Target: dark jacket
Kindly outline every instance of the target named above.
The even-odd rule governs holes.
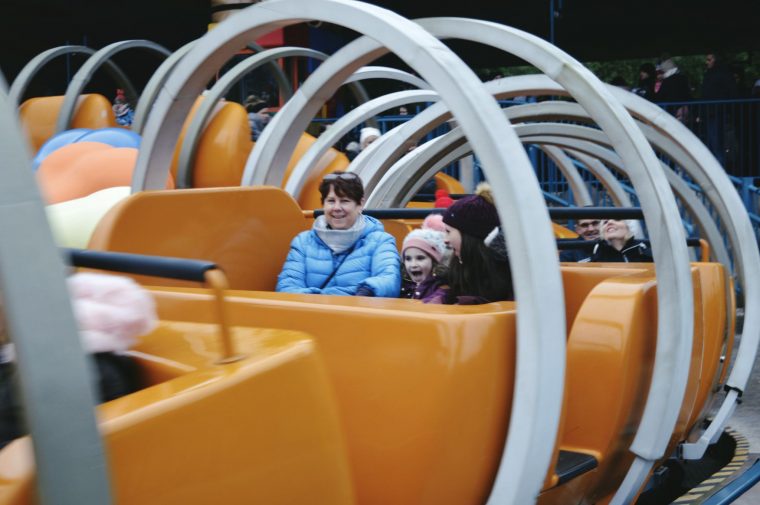
[[[559,260],[562,262],[581,262],[588,259],[591,255],[592,247],[579,247],[581,248],[576,248],[561,250],[560,253]]]
[[[718,63],[714,67],[706,70],[703,79],[701,93],[701,98],[705,100],[716,100],[735,99],[738,95],[737,85],[733,75],[730,69]]]
[[[599,262],[652,262],[653,260],[649,247],[643,242],[634,238],[630,238],[625,244],[623,248],[619,251],[601,239],[595,246],[589,259],[582,261]]]
[[[663,80],[659,89],[655,95],[655,101],[660,102],[683,102],[691,99],[691,92],[687,77],[679,72],[676,73],[668,77]]]
[[[88,355],[94,360],[96,376],[92,379],[96,381],[95,388],[99,403],[110,401],[137,391],[143,387],[140,380],[138,364],[131,357],[110,352],[101,352]],[[0,448],[27,433],[26,427],[22,420],[22,408],[17,389],[18,377],[15,362],[0,363]]]
[[[636,94],[646,99],[651,101],[655,99],[655,82],[656,80],[654,76],[651,76],[644,79],[640,79],[637,87],[632,90]]]

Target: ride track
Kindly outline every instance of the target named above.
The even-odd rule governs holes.
[[[434,17],[413,22],[376,6],[345,0],[270,0],[241,11],[167,61],[139,109],[143,139],[132,184],[133,198],[118,210],[126,216],[132,206],[161,201],[165,192],[143,192],[164,187],[180,130],[194,102],[221,66],[240,48],[276,28],[311,19],[341,25],[364,35],[328,57],[294,94],[266,128],[248,158],[240,184],[281,186],[298,138],[322,103],[366,64],[391,50],[422,78],[430,91],[419,92],[418,98],[438,102],[373,145],[350,165],[367,183],[370,201],[379,207],[405,203],[437,166],[446,147],[444,138],[418,149],[394,166],[403,145],[436,123],[452,117],[460,127],[446,138],[459,140],[449,145],[477,155],[492,186],[509,248],[517,306],[515,366],[508,429],[490,490],[484,491],[489,504],[520,504],[538,502],[558,457],[557,446],[564,399],[566,341],[570,333],[565,320],[568,286],[563,286],[551,223],[538,183],[519,136],[522,131],[530,142],[549,144],[600,159],[626,172],[639,198],[651,239],[656,268],[656,348],[647,395],[630,449],[634,460],[613,494],[598,497],[613,503],[631,503],[640,492],[656,462],[667,456],[681,422],[683,397],[690,395],[690,366],[696,318],[694,273],[671,184],[696,217],[718,260],[731,272],[730,258],[745,297],[746,311],[740,349],[727,381],[726,399],[710,426],[678,450],[697,460],[721,433],[748,379],[760,337],[760,293],[760,255],[751,241],[752,229],[741,201],[716,160],[681,124],[655,107],[603,84],[577,61],[545,41],[506,26],[474,20]],[[0,270],[11,335],[17,344],[23,391],[36,458],[41,503],[109,503],[108,482],[83,359],[79,353],[57,253],[47,229],[15,116],[15,101],[2,90],[0,118],[6,136],[0,143],[6,169],[0,203],[8,209],[0,220],[5,239],[0,247]],[[573,113],[598,125],[605,136],[594,137],[565,125],[534,124],[513,127],[506,115],[492,98],[531,93],[572,96],[578,104]],[[438,39],[461,38],[500,48],[533,64],[546,75],[484,84]],[[681,156],[679,165],[703,188],[720,220],[719,226],[658,161],[650,144]],[[295,195],[314,174],[319,154],[309,153],[309,160],[292,172],[286,186]],[[241,190],[235,193],[207,192],[210,203],[234,194],[278,202],[279,196]],[[77,91],[67,92],[59,126],[68,121],[83,83],[77,79]],[[367,120],[381,104],[369,102],[350,121]],[[731,310],[730,281],[720,283],[727,296],[720,305]],[[412,95],[387,98],[386,106],[416,98]],[[727,310],[728,321],[715,331],[730,333],[733,314]],[[525,107],[526,120],[547,113]],[[192,160],[194,141],[187,146],[183,159]],[[35,311],[39,303],[50,308],[44,318]],[[726,230],[729,248],[722,246],[719,229]],[[56,383],[56,401],[50,401],[49,384]],[[241,300],[256,305],[255,296],[238,294]],[[230,303],[238,317],[249,309]],[[603,146],[610,154],[601,153],[583,142]],[[57,349],[40,360],[39,349]],[[157,299],[170,299],[173,295],[158,291]],[[575,141],[556,141],[564,134]]]

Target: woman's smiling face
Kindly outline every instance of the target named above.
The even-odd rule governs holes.
[[[345,230],[352,227],[361,213],[362,205],[358,203],[346,196],[338,196],[335,192],[334,187],[330,187],[330,191],[325,198],[323,204],[324,215],[330,228],[340,230]]]
[[[404,250],[403,259],[405,268],[410,277],[413,282],[418,283],[430,276],[433,268],[433,260],[429,255],[420,249],[415,247],[409,247]]]
[[[630,231],[626,222],[621,220],[608,220],[603,222],[601,227],[603,231],[605,240],[622,240],[626,239]]]

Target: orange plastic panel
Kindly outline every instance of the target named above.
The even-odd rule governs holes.
[[[561,269],[565,298],[566,322],[568,329],[572,328],[576,315],[592,289],[605,280],[613,277],[629,275],[645,271],[651,269],[651,265],[617,263],[613,264],[585,263],[563,263]]]
[[[131,186],[132,176],[138,152],[135,148],[117,148],[96,142],[77,142],[57,149],[43,160],[37,172],[37,179],[47,204],[53,204],[84,197],[103,189],[119,186]],[[166,188],[174,188],[173,179],[168,176]]]
[[[170,167],[170,173],[176,180],[177,174],[177,167],[180,149],[180,148],[183,143],[187,128],[189,125],[191,120],[204,98],[200,95],[195,101],[183,123],[183,125],[180,131],[173,155]]]
[[[245,165],[253,145],[250,129],[245,109],[240,104],[233,102],[225,102],[208,123],[197,147],[194,169],[193,187],[215,187],[236,186],[240,185]]]
[[[34,154],[55,132],[56,123],[60,109],[63,103],[64,96],[52,96],[27,99],[19,108],[19,117]],[[72,121],[71,128],[85,128],[96,129],[117,126],[110,102],[106,97],[98,94],[86,94],[79,98]]]
[[[175,503],[194,504],[222,503],[229,504],[265,503],[270,504],[317,503],[326,505],[355,503],[346,453],[333,398],[322,363],[312,340],[303,333],[233,327],[233,335],[239,350],[248,357],[230,365],[216,365],[214,361],[219,352],[215,326],[168,322],[136,348],[156,359],[183,364],[187,371],[172,379],[103,405],[99,409],[101,429],[105,439],[115,503],[142,505]],[[5,450],[0,453],[0,489],[11,488],[17,477],[2,470],[14,467],[19,451]],[[0,498],[0,503],[32,503],[28,500],[7,501]]]
[[[704,355],[705,327],[705,308],[709,311],[711,307],[705,305],[704,300],[705,296],[710,296],[710,293],[703,293],[704,286],[701,277],[699,268],[692,267],[692,278],[694,298],[694,326],[692,340],[692,349],[687,383],[680,411],[668,446],[665,451],[665,455],[670,455],[677,445],[684,440],[691,426],[690,421],[693,413],[698,413],[702,407],[696,405],[704,365],[703,360]],[[722,286],[719,291],[711,293],[713,297],[722,295]],[[718,338],[722,337],[722,331]],[[712,377],[706,380],[711,381]]]
[[[406,208],[428,208],[432,209],[434,204],[434,202],[425,202],[409,201],[406,206]]]
[[[126,252],[207,260],[216,262],[225,272],[232,288],[241,289],[273,290],[293,238],[308,226],[295,200],[282,190],[272,187],[234,187],[144,192],[132,195],[115,206],[103,217],[94,232],[89,245],[90,249]],[[162,279],[140,278],[141,282],[163,285],[193,285],[186,283]]]
[[[687,424],[687,429],[693,428],[696,422],[705,414],[705,410],[709,405],[709,399],[714,395],[719,379],[720,362],[721,354],[726,337],[726,308],[725,297],[726,275],[724,267],[717,263],[695,263],[694,266],[699,270],[702,296],[701,309],[701,323],[704,342],[698,388],[694,402],[694,407]],[[733,339],[733,328],[729,337]]]
[[[244,325],[254,321],[263,326],[306,330],[315,338],[336,395],[340,419],[345,431],[358,503],[366,504],[445,504],[484,503],[502,451],[510,407],[514,372],[514,303],[507,302],[470,307],[424,305],[416,301],[236,291],[230,293],[228,308],[232,324]],[[213,321],[214,315],[209,296],[201,290],[160,288],[154,290],[162,318]]]
[[[575,232],[563,226],[556,223],[552,223],[553,230],[555,238],[562,239],[578,239],[579,235]]]
[[[392,235],[395,239],[397,247],[400,254],[404,239],[409,232],[412,231],[412,227],[403,221],[390,219],[382,221],[386,232]]]
[[[434,177],[436,184],[436,189],[442,189],[446,190],[450,194],[461,194],[465,193],[464,187],[457,179],[442,172],[437,172]]]
[[[345,171],[350,162],[345,154],[331,147],[322,157],[317,164],[317,169],[308,178],[303,187],[300,195],[298,201],[302,209],[310,210],[322,208],[321,195],[319,192],[319,186],[324,176],[325,175],[335,171]],[[299,140],[293,155],[290,160],[282,183],[284,186],[297,162],[317,139],[312,136],[304,132]]]
[[[628,450],[642,413],[653,366],[656,332],[656,294],[653,273],[647,272],[603,281],[592,290],[578,312],[568,340],[566,383],[566,416],[562,441],[563,448],[593,454],[600,464],[595,472],[587,474],[584,479],[594,480],[593,490],[587,498],[590,504],[616,488],[622,480],[631,456]]]

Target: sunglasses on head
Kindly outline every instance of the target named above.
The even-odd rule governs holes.
[[[329,181],[338,179],[347,180],[356,180],[360,178],[356,173],[350,172],[345,172],[343,173],[333,173],[326,175],[323,179],[323,181]]]

